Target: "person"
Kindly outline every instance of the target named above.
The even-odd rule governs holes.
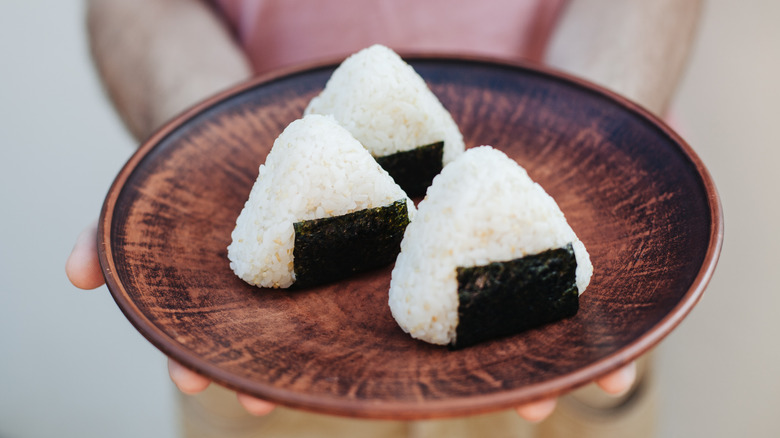
[[[325,58],[344,57],[376,42],[400,51],[462,53],[536,62],[588,79],[625,96],[658,115],[665,115],[688,57],[702,0],[487,0],[480,2],[461,0],[344,0],[337,3],[312,0],[132,0],[87,0],[87,23],[92,56],[105,88],[118,113],[131,134],[140,141],[150,135],[168,119],[203,98],[256,75],[276,69]],[[81,233],[66,263],[66,273],[74,286],[92,290],[104,284],[96,252],[96,223]],[[169,359],[169,376],[184,394],[209,393],[210,381]],[[636,364],[631,364],[595,381],[606,393],[621,394],[635,386]],[[534,423],[551,416],[557,402],[553,399],[526,404],[515,409],[521,417]],[[249,414],[266,416],[276,409],[272,403],[243,394],[237,394],[238,401]],[[226,391],[221,392],[196,409],[221,410]],[[376,430],[377,424],[359,424],[353,431]],[[307,420],[326,431],[328,419]],[[185,399],[183,404],[192,406],[192,399]],[[288,412],[292,422],[301,421]]]

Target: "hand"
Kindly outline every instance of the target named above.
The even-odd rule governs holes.
[[[72,284],[80,289],[89,290],[97,288],[103,285],[105,281],[100,267],[97,250],[97,221],[94,221],[85,229],[79,234],[73,249],[66,262],[65,268],[67,276]]]
[[[74,286],[83,289],[94,289],[104,284],[104,279],[99,263],[97,252],[97,222],[94,222],[79,235],[72,251],[66,262],[66,272],[69,279]],[[186,394],[195,394],[206,389],[212,381],[188,369],[169,358],[168,365],[170,378],[179,389]],[[628,391],[634,382],[636,374],[636,364],[632,363],[595,381],[606,392],[610,394],[620,394]],[[527,421],[536,422],[544,420],[554,411],[557,399],[553,398],[526,404],[515,408],[519,415]],[[241,393],[237,393],[238,400],[249,413],[260,416],[268,414],[274,409],[275,405],[269,402]]]
[[[81,289],[94,289],[104,285],[104,278],[100,266],[97,251],[97,222],[95,221],[83,231],[79,235],[73,249],[66,262],[66,274],[73,285]],[[193,372],[169,358],[168,362],[169,376],[174,383],[184,394],[195,394],[206,389],[211,382],[209,379]],[[238,402],[251,414],[259,416],[266,415],[274,409],[275,405],[266,401],[241,393],[237,393]]]

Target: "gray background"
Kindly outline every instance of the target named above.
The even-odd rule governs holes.
[[[104,289],[83,292],[70,286],[64,274],[64,262],[81,227],[96,217],[110,182],[135,147],[119,123],[98,86],[85,45],[81,2],[74,0],[0,0],[0,289],[0,437],[171,437],[176,432],[174,390],[168,380],[164,358],[132,328]],[[658,349],[660,404],[659,437],[687,437],[776,436],[780,430],[776,410],[780,405],[779,288],[777,278],[780,208],[776,169],[780,156],[780,109],[780,2],[770,0],[730,1],[709,1],[695,53],[675,105],[680,129],[711,171],[721,195],[725,211],[726,239],[718,270],[698,307]]]

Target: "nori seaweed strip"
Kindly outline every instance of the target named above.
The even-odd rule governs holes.
[[[496,262],[481,266],[457,269],[459,305],[458,309],[459,321],[456,331],[456,339],[451,348],[456,349],[466,347],[485,340],[517,333],[575,315],[579,306],[575,274],[577,265],[572,245],[563,248],[548,250],[541,253],[504,262]]]
[[[444,141],[418,147],[408,151],[399,152],[385,156],[375,158],[381,167],[385,169],[400,187],[411,197],[423,196],[434,177],[441,173]]]
[[[394,262],[400,250],[400,244],[409,221],[406,200],[399,200],[387,206],[361,210],[343,215],[294,223],[295,238],[293,252],[293,260],[296,279],[293,287],[303,287],[326,283],[347,277],[352,274],[380,267]]]

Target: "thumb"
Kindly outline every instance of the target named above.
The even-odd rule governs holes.
[[[99,262],[97,250],[97,221],[95,221],[80,233],[72,250],[66,262],[65,269],[70,282],[75,286],[81,289],[94,289],[104,284],[104,279]]]

